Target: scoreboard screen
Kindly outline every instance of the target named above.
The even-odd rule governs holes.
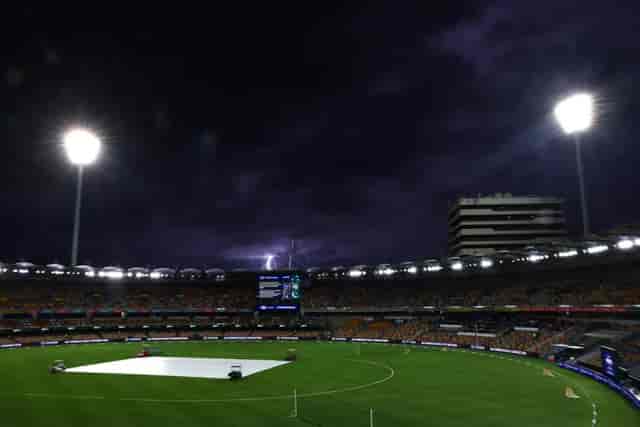
[[[300,273],[292,272],[285,273],[276,273],[260,274],[258,277],[257,302],[257,311],[298,311],[300,306],[302,276]]]

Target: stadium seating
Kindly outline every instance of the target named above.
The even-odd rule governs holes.
[[[583,345],[587,354],[603,342],[621,349],[625,362],[630,365],[640,363],[640,329],[637,315],[640,311],[640,265],[629,263],[623,265],[575,268],[558,271],[540,271],[530,274],[491,274],[451,276],[421,275],[418,279],[370,277],[352,280],[342,276],[330,279],[313,277],[303,290],[302,304],[304,316],[300,318],[285,315],[253,317],[257,301],[255,281],[250,279],[217,281],[153,281],[125,280],[114,282],[64,278],[60,279],[0,278],[0,345],[24,344],[73,339],[171,338],[198,335],[229,337],[332,337],[440,342],[469,346],[499,347],[544,355],[550,353],[554,344]],[[626,331],[623,339],[604,341],[588,336],[598,330]],[[444,328],[443,324],[455,325],[453,329]],[[309,324],[310,329],[302,329],[301,324]]]

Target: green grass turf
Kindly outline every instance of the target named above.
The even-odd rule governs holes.
[[[282,359],[288,348],[298,348],[298,362],[259,373],[240,381],[140,376],[76,374],[50,375],[47,370],[52,361],[62,358],[69,367],[132,357],[141,348],[141,344],[108,344],[16,349],[0,352],[0,423],[4,426],[79,426],[83,427],[130,426],[368,426],[370,408],[374,408],[375,426],[482,426],[537,427],[544,426],[592,426],[592,401],[598,405],[598,426],[640,426],[640,412],[606,387],[581,376],[553,367],[561,376],[550,378],[542,375],[543,367],[551,367],[542,361],[468,352],[421,348],[371,344],[292,342],[237,343],[219,342],[158,343],[164,356]],[[295,387],[299,397],[299,418],[288,418],[293,406],[291,395]],[[571,401],[563,396],[567,383],[583,398]]]

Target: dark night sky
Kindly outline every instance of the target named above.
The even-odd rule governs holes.
[[[139,8],[85,3],[85,9],[4,9],[0,47],[0,142],[0,259],[68,262],[75,176],[62,151],[60,135],[67,126],[80,123],[98,131],[106,144],[101,158],[86,175],[79,261],[98,264],[252,267],[265,252],[283,252],[290,237],[300,240],[300,262],[309,265],[398,261],[445,254],[447,204],[459,195],[498,192],[565,196],[571,230],[578,231],[574,146],[559,131],[550,115],[554,102],[572,90],[587,89],[598,95],[599,120],[584,141],[584,161],[594,231],[640,220],[640,204],[637,195],[640,123],[638,1],[508,1],[447,3],[438,7],[424,1],[352,2],[340,7],[323,2],[232,2],[235,6],[179,9],[176,4]]]

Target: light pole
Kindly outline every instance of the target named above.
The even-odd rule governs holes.
[[[580,195],[583,230],[583,236],[586,237],[589,233],[589,222],[586,193],[584,181],[581,148],[581,134],[590,128],[593,122],[594,108],[594,103],[593,98],[590,94],[580,93],[568,97],[557,104],[554,110],[554,114],[563,131],[568,135],[573,135],[575,146]]]
[[[77,167],[77,180],[76,195],[74,215],[74,223],[72,240],[71,259],[71,266],[77,265],[78,244],[80,227],[80,219],[82,188],[83,168],[95,162],[101,150],[101,142],[97,136],[90,131],[80,128],[76,128],[68,131],[64,134],[63,141],[65,151],[70,162]]]

